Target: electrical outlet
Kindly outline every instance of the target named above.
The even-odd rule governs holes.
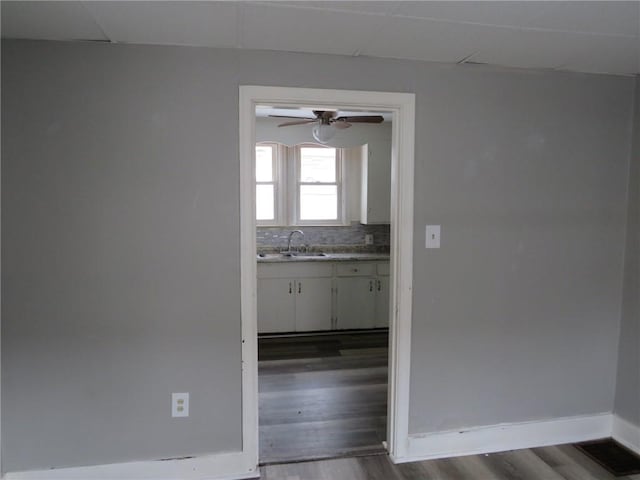
[[[366,234],[365,237],[365,245],[373,245],[374,241],[374,239],[373,234]]]
[[[189,417],[189,392],[185,393],[172,393],[172,405],[171,409],[172,417]]]

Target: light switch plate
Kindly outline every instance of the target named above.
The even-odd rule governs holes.
[[[172,402],[171,407],[172,417],[189,417],[189,392],[185,393],[172,393]]]
[[[426,237],[425,248],[440,248],[441,238],[441,225],[426,225]]]

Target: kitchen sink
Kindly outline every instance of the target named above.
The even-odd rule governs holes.
[[[299,258],[301,259],[308,258],[329,257],[329,255],[323,252],[279,252],[281,253],[268,254],[262,253],[258,254],[258,258],[265,259],[290,258]]]

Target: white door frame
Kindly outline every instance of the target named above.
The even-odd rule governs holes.
[[[410,366],[412,303],[414,148],[415,118],[415,94],[404,93],[355,91],[254,86],[240,86],[239,99],[240,225],[242,364],[242,438],[243,454],[249,463],[259,461],[257,336],[255,194],[255,106],[260,105],[296,106],[302,107],[377,110],[391,111],[393,115],[392,135],[391,190],[391,272],[389,378],[387,447],[393,462],[407,456],[408,438]]]

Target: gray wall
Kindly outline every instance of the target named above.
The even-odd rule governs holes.
[[[640,427],[640,78],[636,77],[635,112],[633,127],[633,141],[629,180],[629,194],[626,245],[624,272],[624,283],[617,379],[615,403],[615,413],[626,420]]]
[[[632,78],[442,65],[368,58],[184,48],[68,43],[2,42],[3,239],[2,442],[6,470],[124,461],[237,449],[240,445],[240,332],[237,108],[238,84],[254,84],[416,92],[417,99],[414,314],[411,387],[410,432],[612,411],[619,327]],[[191,418],[170,420],[168,400],[171,391],[192,392]],[[443,224],[443,249],[423,250],[425,223]]]
[[[480,69],[461,72],[452,68],[435,74],[424,65],[417,112],[416,222],[410,425],[410,432],[428,432],[472,426],[609,412],[613,405],[620,312],[631,105],[633,79],[524,71],[506,74]],[[424,250],[424,224],[442,223],[442,249]]]
[[[237,82],[231,69],[224,68],[225,54],[216,56],[220,63],[207,60],[207,51],[193,49],[111,48],[51,43],[3,43],[2,70],[3,242],[3,336],[2,341],[3,447],[4,467],[7,471],[55,466],[97,464],[188,455],[241,448],[241,370],[238,241],[239,224],[237,142],[223,140],[237,138]],[[170,419],[170,393],[191,392],[191,417]]]

